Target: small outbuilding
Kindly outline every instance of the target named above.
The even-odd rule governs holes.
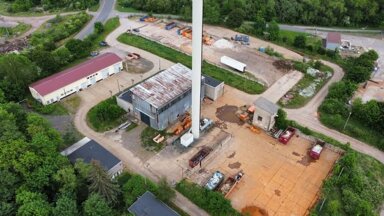
[[[224,82],[222,81],[220,81],[208,76],[204,76],[205,78],[205,84],[204,82],[205,90],[205,96],[214,101],[216,100],[224,94]]]
[[[107,171],[109,175],[113,178],[120,174],[123,170],[123,166],[122,161],[115,156],[95,141],[86,137],[61,152],[61,154],[68,157],[70,161],[74,164],[78,159],[82,159],[86,163],[90,163],[92,160],[99,161],[100,165]]]
[[[268,131],[272,129],[275,123],[275,118],[277,114],[279,108],[277,105],[263,97],[259,97],[254,103],[255,108],[254,110],[253,125],[254,125]]]
[[[342,43],[341,38],[341,34],[336,32],[329,32],[324,42],[324,47],[329,50],[334,50],[338,49],[341,45]]]
[[[138,198],[137,201],[132,204],[128,209],[128,211],[132,214],[136,216],[179,216],[179,214],[172,209],[161,201],[156,198],[151,192],[147,191],[143,194],[143,195]]]

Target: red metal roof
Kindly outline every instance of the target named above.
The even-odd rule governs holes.
[[[340,33],[333,32],[329,32],[327,35],[327,42],[330,43],[335,43],[340,44],[341,42],[341,37]]]
[[[42,96],[44,96],[59,89],[88,76],[94,73],[112,65],[123,60],[120,57],[113,53],[106,53],[87,61],[73,67],[52,75],[36,82],[29,86],[34,89]]]

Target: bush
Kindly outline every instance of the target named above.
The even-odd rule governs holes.
[[[305,48],[306,46],[306,37],[303,35],[297,35],[294,39],[294,41],[293,45],[298,48]]]
[[[94,25],[95,31],[98,35],[99,34],[103,32],[104,31],[104,27],[102,23],[100,22],[96,22]]]
[[[224,215],[229,216],[241,216],[231,205],[230,201],[224,198],[222,194],[218,192],[212,191],[205,189],[194,183],[191,183],[186,180],[183,180],[176,185],[176,190],[178,191],[194,203],[201,208],[205,210],[211,215],[216,216],[220,216]]]
[[[87,120],[91,127],[97,131],[102,131],[110,129],[114,127],[118,126],[118,124],[122,122],[123,118],[122,117],[125,113],[125,111],[117,105],[116,98],[112,97],[108,99],[104,101],[103,101],[91,109],[87,114]]]
[[[276,123],[275,124],[277,128],[285,130],[288,126],[288,122],[289,123],[287,119],[287,115],[285,111],[283,109],[279,109],[277,114],[277,118],[276,116],[275,119]]]

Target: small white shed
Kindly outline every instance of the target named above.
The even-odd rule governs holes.
[[[205,76],[204,82],[205,90],[205,96],[209,98],[214,101],[216,100],[224,94],[224,82],[217,80],[211,77]]]

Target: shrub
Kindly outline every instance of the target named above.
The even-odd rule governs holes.
[[[106,130],[118,125],[122,116],[125,114],[125,111],[117,105],[117,103],[115,97],[111,97],[111,98],[101,102],[90,110],[87,115],[87,120],[91,127],[98,131]]]
[[[297,35],[294,39],[294,41],[293,45],[298,48],[305,48],[306,46],[306,37],[303,35]]]

